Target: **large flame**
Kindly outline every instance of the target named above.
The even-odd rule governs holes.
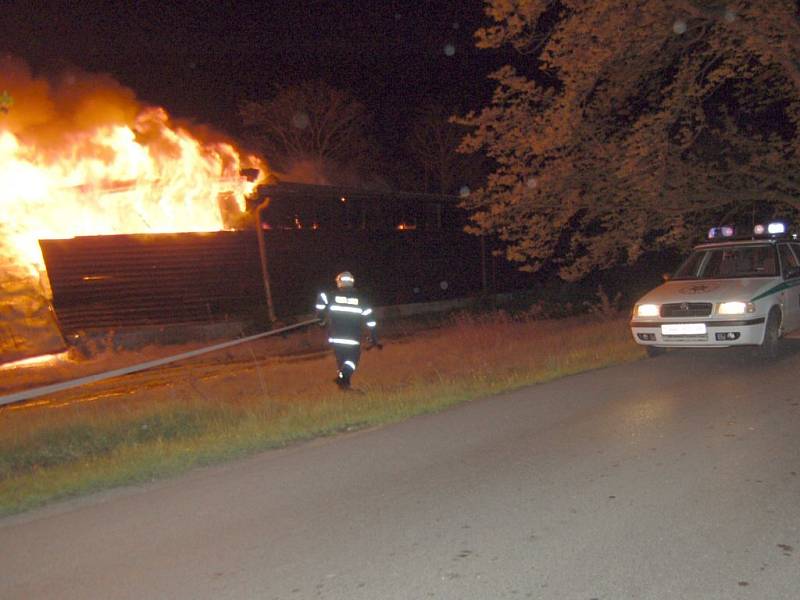
[[[242,155],[232,144],[207,131],[174,124],[164,109],[142,106],[132,92],[107,76],[65,74],[55,82],[34,77],[22,60],[0,56],[0,93],[6,92],[14,101],[5,113],[0,113],[0,257],[38,277],[44,270],[38,239],[67,238],[80,235],[214,231],[228,228],[230,212],[243,213],[245,198],[267,174],[263,164],[255,157]],[[241,175],[244,169],[259,169],[260,179],[254,182]]]

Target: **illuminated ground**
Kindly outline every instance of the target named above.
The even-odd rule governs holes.
[[[179,479],[100,495],[0,521],[0,595],[4,598],[324,598],[333,599],[638,598],[795,598],[800,531],[797,515],[800,409],[795,382],[800,355],[796,352],[774,366],[756,365],[739,354],[688,352],[592,372],[473,403],[397,425],[312,442],[219,467],[195,471]]]

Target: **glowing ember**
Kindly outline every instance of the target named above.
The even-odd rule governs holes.
[[[67,352],[56,354],[49,354],[20,360],[0,365],[0,370],[14,369],[28,367],[46,365],[53,365],[62,361],[67,360],[68,356]]]

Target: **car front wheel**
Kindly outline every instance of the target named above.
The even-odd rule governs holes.
[[[756,355],[758,358],[772,360],[779,357],[782,349],[782,340],[780,336],[780,314],[777,309],[773,309],[769,313],[765,327],[764,339],[761,344],[756,350]]]

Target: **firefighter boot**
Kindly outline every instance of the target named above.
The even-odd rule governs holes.
[[[349,373],[344,373],[343,371],[339,371],[335,380],[335,382],[340,389],[344,390],[348,390],[350,387],[350,382]]]

